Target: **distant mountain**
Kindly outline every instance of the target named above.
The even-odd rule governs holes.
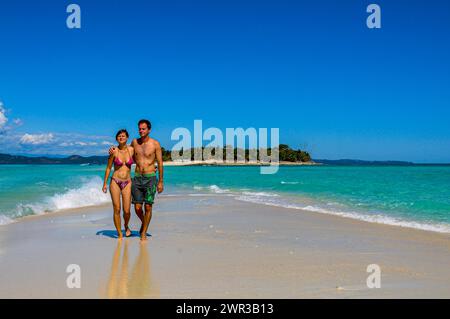
[[[331,165],[384,165],[405,166],[412,165],[416,165],[412,162],[402,161],[368,161],[364,160],[344,159],[335,160],[319,159],[312,160],[316,163]]]
[[[18,156],[31,157],[40,157],[57,158],[64,158],[68,157],[67,155],[53,154],[44,154],[46,153],[37,154],[19,153],[15,153],[13,154],[9,154],[12,155]]]
[[[99,164],[103,165],[107,163],[108,156],[95,156],[85,157],[77,155],[73,155],[68,157],[62,158],[47,157],[45,156],[33,157],[18,155],[0,154],[0,164]]]

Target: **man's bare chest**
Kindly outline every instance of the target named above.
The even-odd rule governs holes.
[[[135,153],[136,157],[140,158],[151,157],[155,154],[155,147],[151,146],[153,145],[146,144],[142,144],[144,145],[136,145],[135,148]]]

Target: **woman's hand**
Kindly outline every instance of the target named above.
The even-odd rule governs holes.
[[[102,190],[106,195],[107,191],[107,186],[105,183],[102,188]]]

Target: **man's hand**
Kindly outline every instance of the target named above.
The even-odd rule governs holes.
[[[115,146],[111,146],[109,149],[108,154],[109,152],[109,155],[115,154],[113,153],[116,151],[116,147]]]
[[[162,193],[164,189],[163,182],[164,181],[159,181],[157,185],[157,191],[158,193]]]

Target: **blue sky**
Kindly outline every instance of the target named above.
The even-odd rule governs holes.
[[[350,158],[384,160],[408,160],[420,162],[450,162],[450,1],[361,1],[357,0],[279,1],[60,1],[17,1],[0,2],[0,140],[2,152],[37,154],[103,154],[118,128],[126,127],[134,137],[137,133],[136,122],[141,118],[149,118],[153,124],[152,135],[168,148],[173,144],[169,136],[176,127],[193,128],[194,119],[202,119],[204,127],[279,127],[281,141],[294,147],[308,150],[314,158]],[[66,6],[71,3],[79,3],[82,13],[82,30],[71,30],[66,27]],[[382,29],[368,29],[366,7],[371,3],[380,4],[382,12]]]

